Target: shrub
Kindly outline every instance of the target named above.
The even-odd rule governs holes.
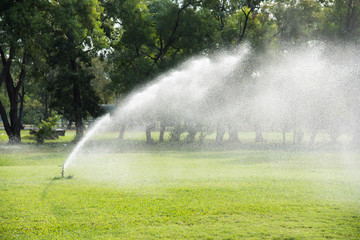
[[[55,127],[56,126],[58,119],[57,117],[52,117],[54,118],[49,117],[46,121],[42,120],[40,124],[38,126],[39,129],[34,133],[36,137],[36,140],[38,144],[43,144],[45,139],[55,139],[55,136],[52,130],[54,126]]]

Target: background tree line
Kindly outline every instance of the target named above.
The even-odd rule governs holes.
[[[62,0],[46,1],[42,0],[1,0],[0,5],[0,54],[1,58],[0,71],[0,115],[10,143],[21,143],[20,131],[24,123],[33,123],[57,114],[76,124],[76,140],[82,136],[84,129],[84,119],[102,115],[101,103],[116,103],[132,90],[193,55],[210,53],[219,49],[229,49],[242,42],[248,42],[255,51],[248,62],[249,70],[241,73],[250,76],[252,67],[265,52],[281,52],[289,44],[293,45],[316,40],[322,42],[351,42],[359,45],[360,33],[360,0],[285,0],[281,1],[253,0]]]

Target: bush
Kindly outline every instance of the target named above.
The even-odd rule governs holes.
[[[54,118],[49,117],[46,121],[42,120],[40,124],[38,126],[39,129],[36,131],[34,133],[36,137],[36,140],[38,144],[43,144],[45,139],[54,139],[56,138],[52,130],[54,126],[55,127],[56,126],[58,119],[57,117],[52,117]]]

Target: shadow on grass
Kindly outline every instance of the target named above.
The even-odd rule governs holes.
[[[48,183],[43,191],[42,190],[41,196],[41,200],[44,200],[46,197],[50,188],[54,183],[55,181],[64,180],[69,180],[74,178],[72,177],[74,176],[70,175],[66,177],[62,177],[60,176],[52,178],[49,183]]]
[[[72,179],[73,177],[74,176],[70,175],[66,177],[55,177],[50,181],[53,182],[51,181],[61,180],[68,179]]]

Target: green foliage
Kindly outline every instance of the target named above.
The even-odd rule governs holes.
[[[320,3],[316,1],[301,1],[298,3],[292,0],[285,3],[278,2],[274,4],[271,11],[275,16],[279,31],[280,37],[282,40],[293,41],[305,41],[314,38],[316,28],[314,27],[320,14],[322,9]]]
[[[321,25],[319,25],[319,32],[328,39],[335,41],[343,41],[359,43],[360,35],[360,2],[353,0],[334,0],[332,1],[325,1],[324,4],[323,14],[321,16]]]
[[[113,46],[115,51],[111,55],[109,63],[111,64],[110,73],[111,83],[118,95],[128,92],[140,84],[144,83],[160,72],[164,71],[173,66],[186,57],[197,53],[207,48],[211,48],[214,43],[216,36],[216,24],[206,9],[197,9],[195,5],[183,3],[182,5],[169,0],[159,0],[155,1],[128,1],[108,3],[105,8],[105,12],[112,14],[111,17],[117,19],[121,24],[119,38],[115,41]],[[113,10],[116,5],[117,11]]]
[[[16,51],[12,52],[17,55],[21,54],[22,49],[28,51],[30,57],[33,57],[36,52],[43,50],[43,45],[46,41],[47,33],[43,31],[47,28],[47,21],[48,17],[47,15],[48,5],[47,1],[35,0],[15,1],[5,0],[0,3],[1,12],[0,13],[0,48],[4,51],[11,47]],[[43,35],[40,35],[39,32],[43,32]]]
[[[36,140],[38,144],[43,144],[45,139],[49,138],[51,139],[55,137],[53,131],[52,131],[55,126],[56,126],[58,119],[57,117],[49,117],[48,119],[44,120],[42,120],[40,124],[38,126],[38,130],[35,131]]]
[[[217,47],[232,47],[245,40],[252,46],[259,58],[267,51],[277,51],[287,44],[298,44],[312,40],[339,41],[360,43],[360,5],[358,0],[323,0],[319,1],[307,0],[302,1],[288,0],[281,1],[243,0],[221,1],[217,0],[197,1],[151,0],[96,0],[78,1],[58,0],[52,1],[30,0],[18,1],[2,0],[0,4],[0,46],[1,58],[0,101],[8,113],[11,104],[19,106],[21,86],[25,87],[24,123],[28,123],[50,116],[52,109],[56,110],[70,120],[84,119],[90,116],[96,117],[101,114],[98,104],[114,102],[118,98],[189,57],[197,54],[210,52]],[[7,88],[16,91],[15,96],[10,100]],[[12,82],[5,86],[4,76],[11,76]],[[4,72],[6,63],[11,63],[9,73]],[[100,51],[103,62],[96,58]],[[20,72],[24,72],[24,79],[20,80]],[[15,123],[18,119],[8,119]],[[4,115],[5,120],[9,118],[8,114]]]
[[[0,98],[0,111],[9,140],[9,143],[16,144],[21,142],[20,130],[21,128],[21,106],[24,95],[24,84],[27,80],[30,66],[45,54],[45,48],[48,42],[48,30],[49,24],[48,12],[49,2],[36,0],[32,1],[27,0],[23,1],[9,1],[5,0],[0,3],[0,50],[1,60],[0,89],[5,85],[6,90],[5,95],[7,99]],[[9,109],[5,109],[8,105]]]
[[[89,71],[82,69],[75,73],[65,70],[59,73],[55,81],[49,84],[49,86],[52,91],[54,95],[54,99],[52,103],[51,102],[51,107],[56,110],[67,119],[74,121],[75,120],[74,116],[75,108],[74,101],[74,97],[73,82],[75,81],[79,83],[80,90],[81,94],[81,116],[84,120],[90,116],[97,117],[104,113],[98,104],[100,100],[96,93],[91,85],[91,81],[95,78]]]
[[[43,111],[43,107],[40,101],[35,98],[31,98],[27,96],[25,96],[26,100],[25,101],[23,116],[23,124],[37,124],[42,120],[40,119],[44,119]]]
[[[98,51],[107,46],[107,39],[101,28],[101,14],[103,10],[97,0],[92,0],[88,1],[52,1],[52,5],[51,12],[52,16],[51,27],[51,35],[53,39],[48,50],[48,54],[47,63],[51,66],[53,71],[57,73],[47,87],[54,95],[54,100],[50,105],[69,120],[75,122],[77,133],[76,139],[82,138],[84,128],[83,120],[89,116],[97,117],[100,114],[99,99],[91,85],[91,81],[94,77],[90,72],[88,68],[91,64],[91,59],[96,56]]]
[[[109,83],[110,85],[111,81],[107,75],[106,73],[106,69],[108,64],[108,59],[102,59],[98,57],[99,58],[96,58],[92,59],[92,63],[90,68],[89,69],[89,70],[92,74],[94,76],[91,80],[91,86],[94,90],[96,94],[100,98],[100,102],[104,104],[112,103],[115,101],[114,97],[114,93],[109,87]]]

